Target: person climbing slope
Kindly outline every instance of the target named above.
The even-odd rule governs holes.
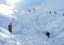
[[[46,32],[46,36],[49,38],[50,38],[50,34],[47,30]]]
[[[8,26],[9,33],[10,31],[12,34],[12,24],[11,22]]]

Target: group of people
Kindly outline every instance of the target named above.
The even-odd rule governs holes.
[[[35,14],[36,9],[35,8],[31,9],[34,11]],[[52,13],[52,11],[48,11],[50,12],[46,12],[50,14]],[[57,14],[56,10],[55,12],[54,10],[53,13],[56,14]],[[31,10],[27,10],[30,12],[31,12]],[[64,17],[64,12],[63,15]]]
[[[53,13],[55,14],[57,14],[57,12],[55,10]],[[50,10],[50,12],[46,12],[49,13],[51,14],[52,13]]]
[[[59,14],[55,11],[52,13],[57,14]],[[50,14],[53,12],[49,11],[50,12],[46,12]],[[64,16],[64,12],[62,15]]]
[[[36,9],[35,8],[31,9],[34,11],[35,14]],[[31,12],[31,10],[28,11]]]

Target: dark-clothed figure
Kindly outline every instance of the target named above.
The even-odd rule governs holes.
[[[28,11],[31,12],[31,10]]]
[[[46,33],[46,34],[48,38],[50,38],[50,34],[47,30]]]
[[[64,17],[64,12],[63,15]]]
[[[10,31],[12,34],[12,24],[11,22],[8,26],[9,33]]]
[[[36,8],[35,10],[33,7],[34,13],[35,13]]]
[[[56,14],[58,13],[54,11],[55,15]]]
[[[51,15],[51,10],[50,13]]]

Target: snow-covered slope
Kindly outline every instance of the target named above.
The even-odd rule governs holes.
[[[63,16],[64,10],[64,0],[43,0],[45,1],[39,0],[41,1],[31,4],[22,4],[21,2],[16,4],[14,8],[12,9],[14,9],[13,12],[14,12],[11,16],[14,16],[10,18],[6,16],[8,16],[10,15],[3,16],[3,14],[0,14],[0,35],[1,40],[0,38],[0,44],[5,45],[64,45],[64,22],[63,24],[64,20],[64,14]],[[13,27],[12,34],[7,31],[6,29],[7,29],[10,22],[11,24],[12,22]],[[51,35],[51,38],[48,39],[48,38],[45,34],[46,31],[49,31]],[[5,27],[3,28],[2,29],[1,27]],[[18,18],[13,18],[16,17]],[[51,10],[51,14],[50,12]],[[4,28],[5,28],[7,28],[5,29]]]
[[[13,35],[5,29],[1,27],[0,28],[0,45],[23,45],[21,43],[16,40],[20,40],[18,39],[17,39],[13,36],[15,35]]]

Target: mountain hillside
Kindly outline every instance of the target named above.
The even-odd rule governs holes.
[[[13,4],[7,3],[3,0],[3,3],[1,0],[2,3],[0,5],[0,44],[3,45],[64,45],[64,0],[39,0],[35,2],[27,4],[26,3],[22,3],[21,0],[19,3]],[[12,28],[12,32],[11,34],[8,30],[8,26],[11,22],[13,27]],[[47,37],[46,32],[47,30],[50,34],[50,38]],[[4,7],[6,8],[3,8]]]

